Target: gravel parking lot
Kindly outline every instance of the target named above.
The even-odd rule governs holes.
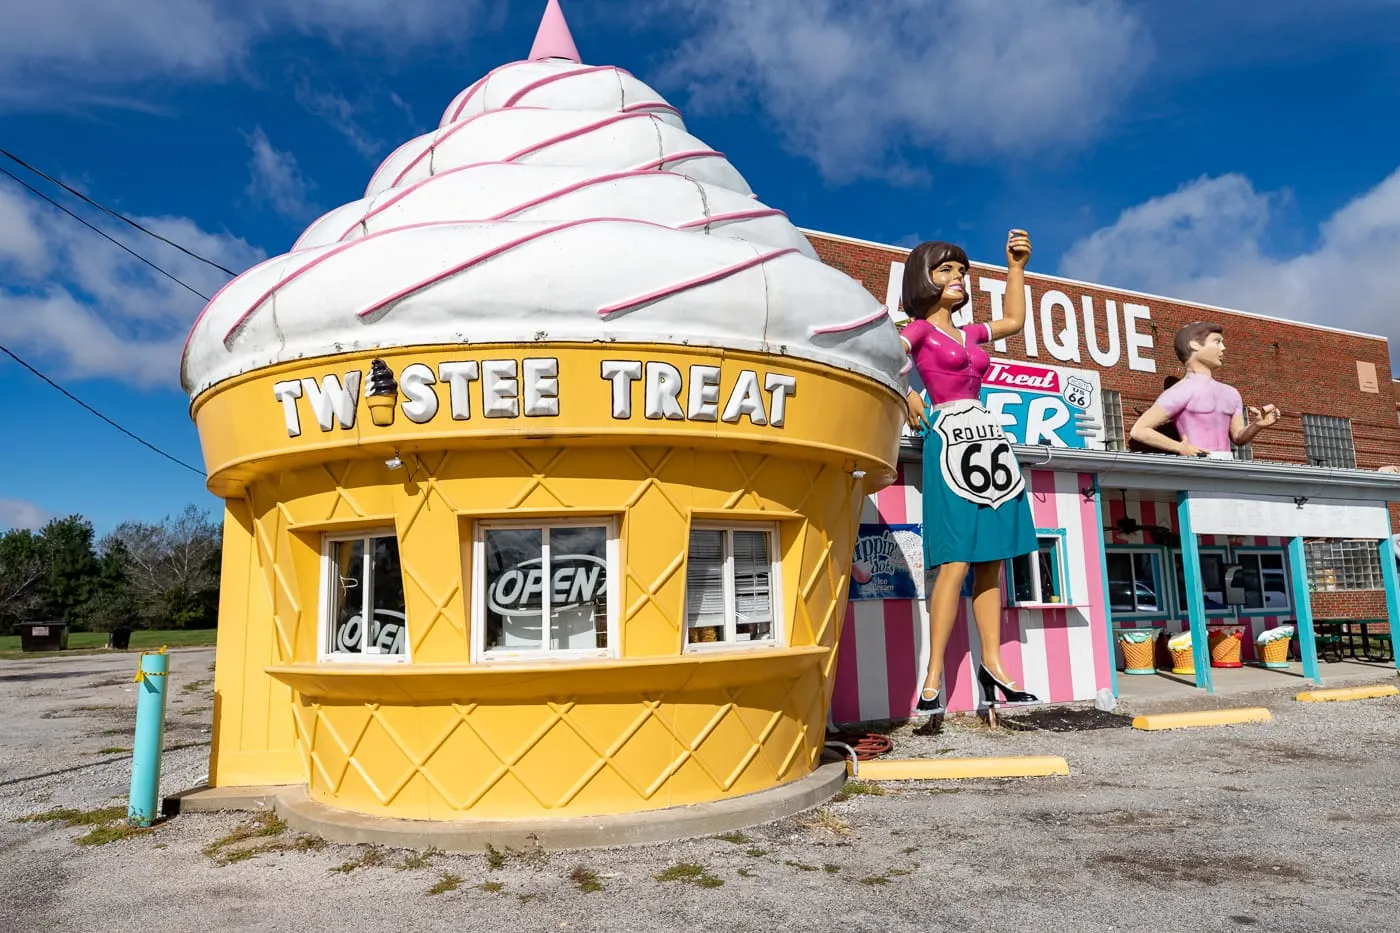
[[[69,931],[165,930],[332,931],[531,930],[916,930],[1079,931],[1138,930],[1400,931],[1397,789],[1400,785],[1400,702],[1397,698],[1332,704],[1295,704],[1290,691],[1230,698],[1230,705],[1267,705],[1276,715],[1272,723],[1159,733],[1136,733],[1121,717],[1086,713],[1068,733],[1028,727],[991,731],[977,721],[950,721],[940,736],[916,736],[906,725],[893,732],[898,756],[1061,754],[1071,763],[1070,778],[865,785],[815,811],[736,834],[641,848],[575,852],[507,851],[469,857],[323,844],[247,814],[184,814],[143,833],[123,837],[84,812],[125,804],[135,701],[135,655],[93,655],[0,664],[0,930]],[[168,794],[203,781],[208,751],[213,651],[187,650],[173,653],[162,791]],[[68,807],[70,820],[23,820]]]

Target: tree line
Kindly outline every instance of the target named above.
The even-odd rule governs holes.
[[[53,519],[39,530],[13,529],[0,534],[0,633],[11,633],[15,624],[27,621],[66,621],[72,630],[111,631],[144,628],[158,629],[207,628],[216,625],[221,549],[220,525],[192,504],[181,513],[156,523],[127,521],[97,542],[91,521],[78,514]]]

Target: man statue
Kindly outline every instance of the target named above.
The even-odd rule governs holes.
[[[1247,424],[1240,394],[1235,388],[1215,380],[1215,371],[1222,365],[1225,348],[1222,326],[1213,323],[1195,322],[1182,327],[1174,339],[1174,350],[1186,369],[1184,378],[1167,388],[1133,426],[1130,435],[1132,440],[1149,447],[1185,456],[1232,459],[1231,443],[1243,447],[1261,431],[1277,423],[1281,414],[1273,404],[1248,409],[1253,421]],[[1158,428],[1173,422],[1180,439],[1169,438]]]

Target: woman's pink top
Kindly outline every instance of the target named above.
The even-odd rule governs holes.
[[[990,341],[990,329],[986,324],[974,323],[960,329],[966,345],[941,331],[926,320],[914,318],[903,328],[901,335],[909,344],[911,358],[927,390],[930,403],[934,405],[967,399],[979,400],[982,380],[990,365],[989,355],[979,346]]]

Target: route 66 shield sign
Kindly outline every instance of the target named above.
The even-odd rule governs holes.
[[[942,441],[940,465],[944,481],[955,494],[972,503],[996,508],[1019,495],[1024,489],[1025,484],[1009,440],[995,417],[974,400],[965,400],[939,412],[933,427]]]

